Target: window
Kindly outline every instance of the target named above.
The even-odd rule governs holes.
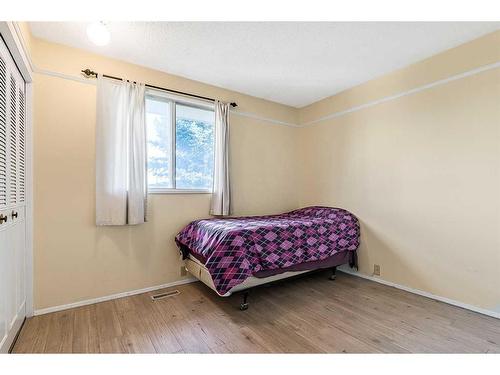
[[[147,149],[148,155],[148,183],[150,192],[173,192],[177,191],[210,192],[212,188],[214,156],[214,112],[212,107],[164,95],[154,92],[149,92],[146,98]]]

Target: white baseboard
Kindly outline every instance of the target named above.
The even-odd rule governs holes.
[[[181,285],[198,281],[195,277],[173,282],[141,289],[119,293],[111,295],[85,300],[80,301],[72,303],[61,305],[40,309],[34,310],[34,315],[36,316],[69,309],[111,300],[144,293],[175,286]]]
[[[444,297],[435,295],[431,293],[398,284],[375,277],[367,275],[347,269],[339,268],[338,270],[345,273],[372,281],[389,286],[402,290],[415,294],[429,298],[452,305],[495,318],[500,319],[500,312],[485,309],[474,306]]]
[[[366,279],[402,290],[452,305],[495,318],[500,319],[500,312],[484,309],[444,297],[438,296],[431,293],[409,287],[357,272],[352,271],[348,269],[339,268],[338,270],[348,274]],[[50,307],[42,309],[38,309],[33,312],[35,316],[82,306],[88,305],[120,298],[175,286],[181,285],[198,281],[195,277],[174,282],[136,290],[80,301],[68,304]]]

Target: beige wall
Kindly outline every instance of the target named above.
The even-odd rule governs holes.
[[[150,220],[147,224],[131,227],[95,227],[95,116],[96,86],[44,74],[35,74],[34,99],[34,177],[35,183],[34,274],[35,310],[176,281],[180,279],[180,258],[173,240],[176,233],[191,220],[208,216],[210,194],[152,195],[150,201]],[[280,212],[296,208],[298,203],[297,173],[294,165],[289,162],[294,158],[295,146],[294,128],[234,115],[232,119],[231,147],[234,214],[266,214]],[[298,110],[258,99],[58,45],[35,40],[32,43],[32,55],[36,68],[78,77],[82,68],[89,67],[98,71],[154,84],[238,102],[240,110],[281,121],[296,122]]]
[[[362,223],[362,244],[359,251],[360,271],[371,276],[374,264],[380,264],[383,279],[483,308],[500,311],[500,67],[488,71],[440,85],[426,90],[301,128],[299,132],[302,167],[300,205],[320,204],[344,207],[356,214]],[[407,90],[475,68],[500,61],[500,31],[314,104],[301,110],[301,122],[308,123],[327,115]]]
[[[362,245],[360,249],[360,272],[370,275],[374,264],[380,264],[383,279],[491,310],[500,310],[500,202],[498,195],[500,184],[500,74],[498,68],[335,118],[310,124],[325,116],[443,79],[475,68],[500,61],[500,31],[313,104],[299,110],[193,81],[32,38],[29,42],[36,68],[78,77],[80,69],[84,67],[158,85],[238,102],[238,110],[305,126],[299,129],[233,115],[231,137],[234,202],[235,214],[268,214],[314,204],[341,206],[355,212],[362,224]],[[35,118],[34,141],[35,181],[35,308],[39,309],[180,280],[180,260],[172,238],[190,220],[207,216],[210,195],[152,195],[150,203],[151,221],[138,227],[99,227],[94,226],[95,184],[95,86],[38,73],[35,77]]]

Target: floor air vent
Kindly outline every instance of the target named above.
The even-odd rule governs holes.
[[[180,294],[181,293],[177,290],[172,290],[174,291],[170,291],[158,294],[152,295],[151,297],[153,301],[162,299],[175,296]]]

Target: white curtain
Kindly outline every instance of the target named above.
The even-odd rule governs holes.
[[[113,81],[99,76],[97,86],[96,157],[96,225],[129,225],[142,223],[146,221],[147,176],[146,153],[145,100],[145,85],[122,81]]]
[[[213,190],[210,211],[210,215],[229,215],[231,212],[231,202],[229,168],[229,105],[216,100],[215,103],[215,152],[214,169]]]

